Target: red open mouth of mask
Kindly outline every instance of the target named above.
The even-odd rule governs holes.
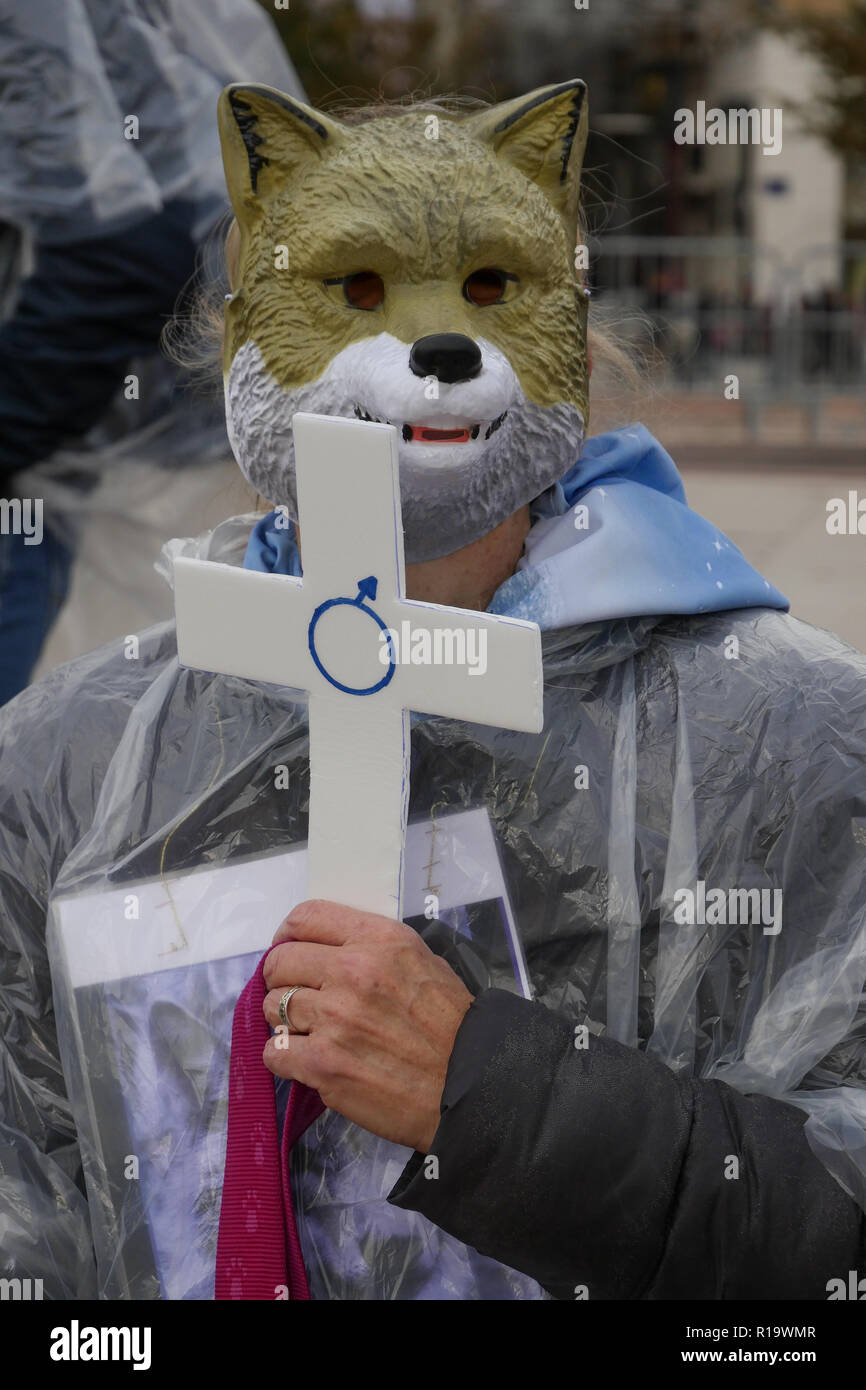
[[[411,426],[407,426],[410,432],[408,442],[433,443],[466,443],[470,441],[471,433],[468,428],[440,429],[424,426]]]

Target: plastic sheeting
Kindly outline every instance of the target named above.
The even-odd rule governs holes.
[[[831,636],[775,611],[755,609],[693,617],[629,620],[544,632],[545,730],[535,737],[435,718],[413,719],[410,821],[424,832],[479,811],[496,839],[495,863],[468,829],[455,833],[450,858],[469,886],[439,910],[443,933],[470,946],[482,970],[508,971],[496,922],[513,915],[534,997],[589,1028],[650,1052],[679,1074],[723,1080],[743,1091],[778,1096],[806,1110],[808,1142],[846,1190],[866,1206],[866,659]],[[303,887],[293,850],[305,840],[309,782],[305,706],[297,693],[178,668],[170,623],[144,634],[137,654],[116,643],[48,676],[0,713],[2,1120],[0,1127],[0,1246],[4,1274],[45,1279],[45,1297],[211,1298],[225,1131],[225,1081],[232,1005],[258,954]],[[534,1282],[477,1255],[424,1220],[384,1202],[409,1155],[326,1112],[294,1151],[293,1168],[299,1227],[314,1298],[543,1298]],[[188,551],[239,563],[252,517],[227,523]],[[760,920],[735,922],[732,891],[765,890]],[[699,921],[682,921],[688,889]]]
[[[208,237],[228,208],[216,117],[218,95],[227,82],[241,80],[262,82],[302,97],[304,93],[267,12],[254,0],[67,0],[53,4],[0,0],[0,83],[3,126],[0,141],[0,209],[8,226],[0,247],[3,316],[12,312],[19,281],[31,271],[34,243],[68,244],[107,234],[181,199],[193,208],[192,236],[204,239],[200,282],[210,284],[224,277],[221,239]],[[179,524],[200,524],[208,505],[237,474],[228,443],[218,361],[214,363],[216,388],[209,396],[189,389],[180,370],[152,354],[131,360],[127,369],[138,381],[138,398],[129,400],[122,375],[115,400],[98,425],[73,446],[63,448],[15,477],[19,494],[43,500],[45,524],[76,551],[73,593],[43,656],[41,670],[98,643],[111,633],[133,631],[168,614],[170,608],[152,583],[152,557]]]
[[[132,0],[63,0],[63,4],[34,4],[26,0],[2,0],[0,7],[0,84],[2,88],[3,139],[0,143],[0,205],[5,219],[38,228],[40,240],[63,243],[105,233],[106,225],[148,216],[175,198],[196,203],[195,239],[202,237],[225,208],[226,200],[215,114],[219,91],[231,80],[257,80],[302,97],[303,93],[265,12],[252,0]]]

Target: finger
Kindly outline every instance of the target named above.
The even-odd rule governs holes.
[[[269,989],[286,988],[296,984],[319,989],[325,981],[329,966],[333,966],[334,948],[316,943],[290,941],[271,948],[263,968],[265,983]]]
[[[309,1085],[316,1089],[313,1077],[319,1075],[313,1064],[312,1040],[304,1035],[281,1035],[269,1040],[264,1049],[262,1056],[263,1062],[274,1075]]]
[[[364,913],[327,900],[313,899],[302,902],[294,907],[278,928],[273,939],[274,943],[289,940],[303,940],[338,946],[383,924],[393,927],[394,923],[387,917],[371,913]]]
[[[310,1032],[316,1017],[318,997],[318,990],[302,986],[292,996],[287,1005],[286,1014],[289,1029],[291,1033],[305,1034]],[[287,989],[283,987],[269,991],[263,1002],[263,1012],[270,1026],[275,1029],[282,1023],[279,1012],[280,1003]]]

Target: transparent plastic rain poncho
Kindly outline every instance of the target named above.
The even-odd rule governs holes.
[[[12,313],[18,280],[31,270],[34,243],[64,245],[107,236],[180,200],[192,207],[191,235],[202,242],[202,283],[219,282],[224,275],[221,238],[209,236],[229,209],[216,118],[217,97],[225,84],[238,80],[259,81],[303,97],[296,73],[267,12],[254,0],[36,0],[0,0],[0,80],[3,92],[3,125],[0,137],[0,219],[16,226],[26,247],[22,262],[15,267],[15,241],[9,236],[0,248],[0,260],[14,283],[4,287],[3,313]],[[153,558],[192,499],[208,501],[226,483],[213,466],[231,460],[221,390],[212,396],[181,390],[181,372],[151,353],[133,359],[127,368],[138,380],[139,398],[130,401],[121,376],[113,405],[87,435],[16,476],[19,494],[43,499],[46,525],[76,549],[78,594],[55,646],[66,656],[85,648],[92,615],[83,612],[88,594],[97,605],[99,587],[110,582],[140,626],[170,612],[151,583]],[[127,117],[138,120],[138,138],[125,138]]]
[[[413,718],[410,836],[442,830],[456,886],[438,905],[439,931],[472,943],[475,973],[521,992],[521,960],[534,998],[593,1030],[646,1050],[681,1075],[714,1078],[803,1107],[810,1146],[851,1196],[866,1202],[866,1031],[862,993],[866,967],[866,659],[830,635],[765,608],[705,615],[602,622],[544,632],[545,727],[538,737],[424,716]],[[226,1075],[233,1003],[282,917],[304,890],[299,869],[309,787],[305,705],[296,692],[179,668],[171,623],[144,633],[137,650],[121,640],[54,672],[2,711],[2,1126],[0,1130],[0,1223],[3,1271],[43,1278],[46,1298],[211,1298],[226,1124]],[[311,1292],[314,1299],[545,1298],[537,1284],[465,1247],[418,1215],[385,1202],[411,1154],[325,1111],[293,1152],[293,1186]],[[679,924],[674,917],[679,886],[784,889],[783,926]],[[229,521],[185,552],[240,564],[253,516]],[[407,879],[407,917],[423,931],[429,868],[422,846]],[[739,641],[739,659],[723,656],[732,635]]]
[[[37,230],[41,240],[62,244],[104,234],[114,225],[147,217],[178,198],[196,206],[193,238],[202,238],[225,209],[226,199],[215,113],[219,92],[229,81],[254,79],[302,97],[298,80],[268,17],[254,0],[129,0],[67,0],[54,4],[0,0],[0,73],[3,89],[3,137],[0,141],[0,205],[4,219]]]

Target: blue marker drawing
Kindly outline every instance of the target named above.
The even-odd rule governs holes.
[[[308,631],[308,644],[311,656],[317,668],[327,681],[344,693],[361,696],[371,695],[384,688],[392,679],[396,666],[389,628],[372,607],[368,606],[366,600],[374,600],[377,593],[377,578],[371,575],[358,582],[358,595],[353,598],[342,597],[325,601],[316,608],[310,620]],[[385,675],[376,684],[363,688],[349,687],[332,676],[322,663],[316,650],[314,632],[317,623],[327,610],[340,605],[357,608],[370,617],[387,636],[387,645],[389,665]]]

